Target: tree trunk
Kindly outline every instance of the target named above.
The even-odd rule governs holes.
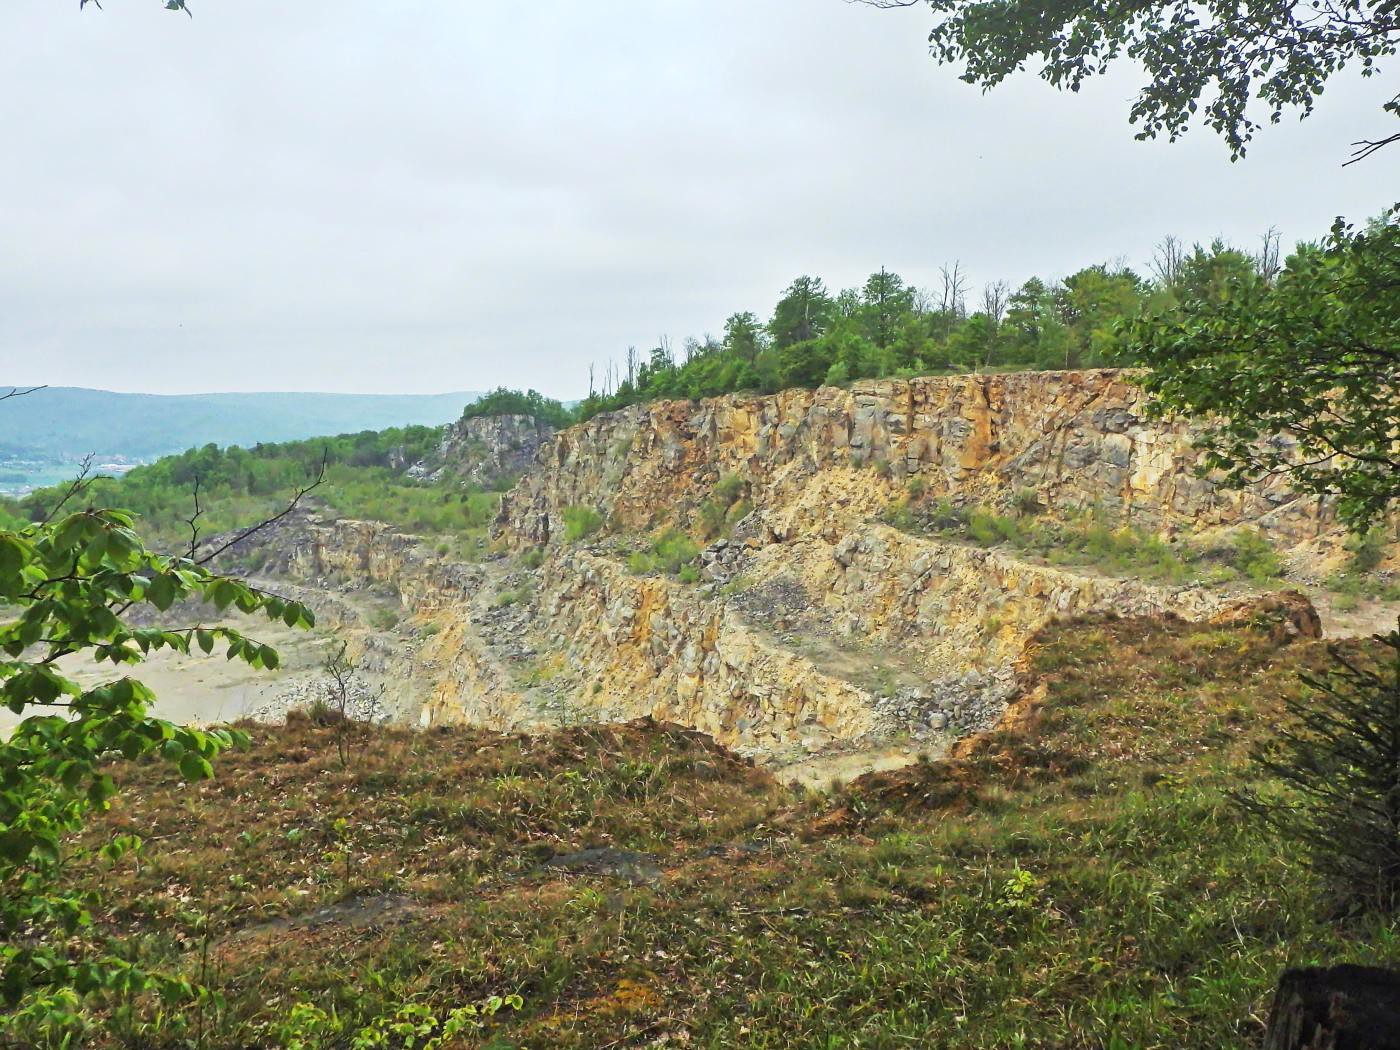
[[[1400,1050],[1400,972],[1348,964],[1329,968],[1290,969],[1282,975],[1273,1004],[1263,1050]]]

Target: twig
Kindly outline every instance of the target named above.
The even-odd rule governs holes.
[[[1400,132],[1382,139],[1376,140],[1360,140],[1352,143],[1354,151],[1350,159],[1342,163],[1344,167],[1366,159],[1384,147],[1400,141]]]
[[[11,398],[28,395],[42,390],[47,388],[47,384],[25,389],[16,388],[12,387],[8,392],[0,395],[0,402]]]
[[[234,537],[202,557],[194,560],[197,565],[206,565],[222,553],[265,528],[283,519],[293,512],[304,497],[324,483],[329,453],[327,448],[323,453],[322,460],[315,479],[310,484],[299,489],[291,500],[281,512],[265,520],[238,533]]]
[[[190,529],[191,538],[187,554],[187,558],[193,558],[197,552],[199,540],[198,520],[202,516],[203,512],[200,500],[200,490],[201,480],[200,475],[196,474],[193,481],[193,514],[185,520]]]
[[[77,494],[92,482],[91,469],[95,454],[90,453],[81,462],[79,472],[61,498],[52,508],[43,520],[42,524],[46,525],[51,523],[62,508]]]

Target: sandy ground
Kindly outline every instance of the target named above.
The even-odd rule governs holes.
[[[263,621],[239,626],[252,637],[277,649],[281,663],[276,671],[254,669],[240,660],[228,661],[217,646],[211,656],[200,653],[187,657],[167,651],[158,652],[143,664],[123,669],[76,658],[61,663],[63,672],[85,686],[93,686],[125,676],[136,678],[153,690],[157,697],[153,712],[158,716],[179,723],[217,724],[255,715],[279,717],[286,711],[283,696],[299,684],[314,681],[333,639],[325,634],[293,629]],[[0,730],[13,726],[20,718],[7,710],[0,709]]]

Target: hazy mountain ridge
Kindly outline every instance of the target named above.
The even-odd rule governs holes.
[[[164,395],[113,392],[83,388],[51,387],[6,402],[0,416],[0,485],[42,484],[50,474],[92,453],[100,460],[143,461],[206,444],[242,445],[303,439],[315,436],[410,425],[439,425],[457,419],[466,405],[481,396],[477,391],[419,395],[338,394],[285,392]]]

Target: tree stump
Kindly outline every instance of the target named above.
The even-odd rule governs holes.
[[[1289,969],[1281,977],[1270,1014],[1263,1050],[1400,1050],[1400,973],[1384,969],[1351,965],[1326,968]]]

